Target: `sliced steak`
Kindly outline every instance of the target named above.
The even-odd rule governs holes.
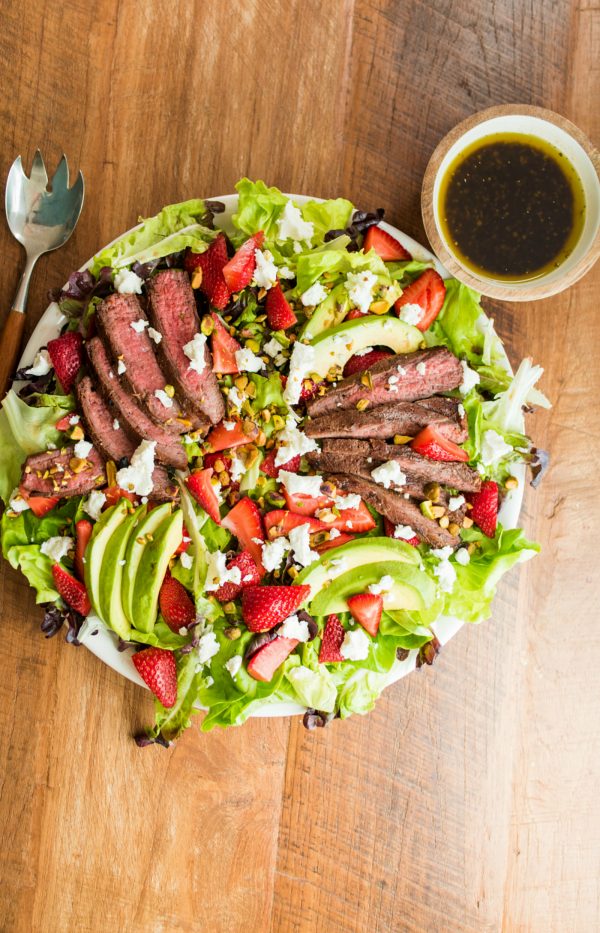
[[[364,373],[354,375],[338,383],[336,387],[308,402],[307,407],[312,418],[341,409],[355,409],[358,401],[367,400],[373,407],[397,401],[414,401],[425,398],[440,392],[451,391],[460,385],[463,379],[463,371],[459,360],[446,348],[437,347],[406,354],[397,354],[381,361],[370,368],[371,386],[363,384]]]
[[[468,433],[456,420],[449,419],[446,415],[420,403],[400,401],[360,411],[354,409],[335,411],[316,418],[306,424],[304,430],[309,437],[318,438],[330,437],[381,438],[390,438],[397,434],[413,437],[426,426],[432,425],[444,436],[456,443],[462,443],[467,439]]]
[[[70,462],[75,456],[73,445],[63,448],[30,455],[25,462],[21,482],[22,487],[28,492],[48,496],[68,497],[85,494],[106,484],[105,467],[99,453],[93,448],[86,459],[87,466],[79,472],[75,473]]]
[[[109,407],[102,395],[96,391],[90,377],[86,376],[79,383],[76,388],[76,392],[86,433],[105,460],[112,460],[117,463],[124,458],[130,459],[136,447],[135,443],[123,429],[115,426],[115,414]]]
[[[151,497],[153,501],[175,501],[179,499],[180,494],[180,490],[177,482],[171,479],[167,471],[163,467],[157,466],[154,471],[152,476],[153,482],[153,491]]]
[[[187,462],[185,451],[179,439],[154,422],[118,379],[104,345],[99,337],[95,337],[86,344],[89,360],[98,384],[107,401],[113,406],[114,411],[113,416],[128,433],[137,447],[142,439],[157,442],[156,457],[160,462],[174,466],[180,469],[185,469]]]
[[[460,538],[451,534],[432,520],[425,517],[415,503],[401,494],[385,489],[374,482],[358,476],[341,474],[334,474],[327,477],[329,481],[334,482],[337,488],[347,493],[354,493],[360,495],[362,499],[395,524],[409,525],[423,539],[434,548],[447,546],[456,547],[460,544]]]
[[[209,349],[205,347],[204,368],[201,373],[190,367],[190,360],[184,352],[184,346],[189,343],[200,330],[200,326],[194,294],[187,273],[181,270],[167,269],[150,279],[147,286],[149,298],[148,313],[153,327],[163,335],[157,349],[161,362],[171,381],[184,401],[187,408],[206,418],[213,424],[220,422],[225,414],[224,400],[215,375],[212,371],[212,361]]]
[[[174,398],[172,408],[167,409],[155,395],[155,391],[164,389],[169,380],[161,370],[156,354],[156,347],[145,327],[138,333],[131,325],[140,320],[146,322],[146,317],[136,296],[115,293],[106,298],[96,311],[96,321],[103,340],[113,358],[115,370],[120,359],[125,367],[121,378],[138,400],[143,404],[154,421],[163,426],[164,430],[172,434],[180,434],[197,426]]]

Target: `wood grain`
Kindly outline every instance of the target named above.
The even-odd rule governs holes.
[[[149,698],[84,652],[39,634],[39,614],[26,583],[4,564],[1,571],[0,788],[0,930],[12,933],[215,931],[267,932],[512,931],[588,933],[600,924],[600,807],[598,803],[599,580],[596,540],[600,509],[590,483],[600,450],[597,293],[598,267],[564,295],[517,307],[488,302],[514,359],[529,352],[546,367],[544,390],[555,400],[552,412],[534,416],[539,445],[552,447],[554,465],[540,490],[526,494],[523,525],[543,546],[543,555],[503,583],[490,624],[461,631],[434,664],[388,691],[372,715],[307,734],[297,721],[256,720],[228,733],[189,733],[173,751],[138,750],[129,736],[152,715]],[[86,177],[87,193],[81,223],[65,248],[39,262],[32,284],[28,333],[45,305],[45,294],[114,234],[171,200],[226,193],[245,172],[296,192],[349,196],[364,208],[386,205],[388,219],[422,239],[419,198],[423,170],[438,140],[459,120],[492,103],[528,102],[560,111],[600,144],[600,13],[592,0],[505,0],[483,6],[473,0],[366,0],[210,3],[55,0],[43,5],[7,0],[0,35],[0,179],[20,151],[28,164],[38,144],[51,166],[63,150]],[[0,294],[8,309],[22,256],[4,228]]]

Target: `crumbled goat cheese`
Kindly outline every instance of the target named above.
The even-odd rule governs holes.
[[[395,526],[394,533],[394,538],[402,540],[409,540],[416,536],[416,532],[414,530],[411,526],[399,524]]]
[[[454,586],[456,579],[456,571],[453,565],[450,563],[449,558],[453,553],[453,549],[450,545],[445,547],[431,550],[433,556],[438,558],[439,562],[433,569],[434,574],[437,576],[440,588],[443,592],[451,592]]]
[[[395,368],[397,368],[397,371],[400,376],[404,376],[406,374],[406,370],[403,366],[399,365]]]
[[[277,267],[274,262],[272,253],[267,250],[255,249],[255,256],[256,263],[253,280],[253,283],[260,288],[270,289],[277,281]]]
[[[319,450],[317,442],[313,438],[309,438],[304,432],[297,428],[293,415],[287,415],[285,426],[279,433],[278,438],[279,445],[274,462],[276,467],[283,466],[296,456],[301,456],[311,451]]]
[[[497,431],[491,429],[484,432],[482,440],[481,451],[481,459],[484,464],[489,466],[497,462],[513,452],[513,448],[504,439]]]
[[[93,490],[89,495],[87,500],[83,504],[84,511],[93,519],[96,521],[100,518],[101,511],[106,501],[106,494],[99,490]]]
[[[290,543],[286,537],[282,536],[267,542],[262,545],[262,554],[261,561],[266,571],[270,572],[279,568],[286,554],[290,549]]]
[[[246,467],[241,458],[236,455],[234,451],[232,451],[231,460],[231,466],[229,471],[231,483],[237,483],[246,472]]]
[[[273,359],[277,357],[281,352],[282,348],[279,342],[273,337],[268,342],[264,344],[263,348],[262,348],[265,353]]]
[[[234,430],[236,427],[236,422],[234,421],[225,421],[225,419],[222,423],[225,430],[229,432],[230,431]]]
[[[162,334],[151,326],[148,329],[148,334],[153,341],[158,345],[162,340]]]
[[[461,360],[461,366],[463,370],[463,380],[459,388],[461,394],[465,395],[476,385],[480,383],[480,376],[475,370],[471,369],[465,361]]]
[[[371,471],[371,475],[375,481],[377,483],[388,489],[392,486],[401,486],[406,485],[407,479],[406,475],[400,468],[399,464],[395,461],[390,460],[382,464]]]
[[[448,501],[448,510],[451,512],[455,511],[465,504],[465,498],[462,494],[457,496],[451,496]]]
[[[319,559],[319,554],[311,549],[310,544],[310,534],[308,524],[302,524],[289,531],[289,540],[292,550],[294,560],[303,567],[307,567],[315,561]]]
[[[308,641],[310,637],[309,627],[307,621],[298,619],[298,616],[294,614],[287,618],[284,622],[280,631],[280,636],[297,640],[304,643]]]
[[[117,372],[120,376],[121,375],[125,373],[127,368],[123,360],[118,360],[117,367]]]
[[[461,418],[465,418],[465,409],[463,404],[459,402],[458,409],[458,413]]]
[[[173,400],[165,391],[161,389],[155,390],[154,395],[161,403],[164,407],[168,409],[173,407]]]
[[[120,424],[119,420],[115,418],[113,421],[113,430],[117,431],[120,430]]]
[[[323,481],[323,477],[319,475],[312,475],[308,476],[292,473],[282,469],[279,472],[279,480],[290,495],[305,495],[315,497],[320,496],[321,485]]]
[[[155,456],[156,442],[143,440],[132,455],[129,466],[123,468],[117,472],[116,477],[117,485],[124,489],[132,491],[141,496],[149,496],[153,489],[152,475],[155,467]]]
[[[47,375],[53,367],[47,350],[44,349],[37,352],[32,365],[26,372],[27,375],[37,377]]]
[[[346,632],[340,648],[340,653],[345,660],[356,661],[364,660],[368,657],[370,644],[369,639],[363,629],[355,629]]]
[[[419,375],[424,376],[425,376],[426,372],[426,365],[425,363],[421,361],[416,366],[416,371]]]
[[[314,226],[312,222],[304,220],[300,209],[294,205],[292,201],[288,200],[280,217],[277,222],[279,230],[278,238],[281,242],[290,239],[297,241],[310,241],[314,235]]]
[[[470,553],[466,547],[462,547],[457,550],[455,554],[455,559],[458,564],[464,566],[468,565],[470,561]]]
[[[191,569],[193,565],[193,559],[191,555],[186,552],[182,552],[180,556],[180,561],[183,568],[187,570]]]
[[[347,274],[345,288],[353,304],[363,313],[367,313],[373,300],[373,291],[377,283],[377,277],[371,272],[367,270],[360,272]]]
[[[361,504],[361,496],[357,494],[350,494],[346,495],[336,495],[334,502],[335,507],[341,510],[350,509],[358,509]]]
[[[207,561],[208,565],[205,585],[205,589],[211,592],[218,589],[222,585],[228,582],[239,584],[241,581],[241,571],[239,567],[235,567],[227,568],[227,559],[225,554],[219,551],[207,553]]]
[[[290,405],[297,404],[301,395],[303,379],[307,377],[314,368],[316,364],[315,348],[300,341],[295,341],[292,353],[287,383],[283,395],[286,402]]]
[[[295,274],[288,266],[284,265],[279,268],[279,277],[286,279],[291,279],[295,278]]]
[[[220,646],[215,634],[212,630],[206,632],[200,637],[197,648],[197,659],[199,664],[203,665],[209,662],[220,650]]]
[[[376,595],[387,593],[393,585],[393,578],[389,575],[384,575],[379,581],[378,583],[371,584],[368,588],[369,593]]]
[[[244,396],[241,395],[236,386],[232,386],[229,391],[227,398],[229,403],[235,408],[240,408],[244,400]]]
[[[143,281],[136,273],[129,269],[122,269],[115,274],[113,282],[115,289],[121,294],[141,294],[142,290]]]
[[[130,327],[138,334],[142,333],[145,328],[149,327],[149,322],[141,318],[136,321],[130,323]]]
[[[329,539],[332,540],[340,536],[341,532],[338,529],[334,528],[329,532]]]
[[[69,417],[69,424],[74,426],[74,425],[78,424],[80,420],[80,416],[76,414],[74,414]]]
[[[301,295],[301,301],[304,306],[315,306],[321,303],[326,298],[328,293],[321,283],[317,281]]]
[[[54,562],[59,562],[74,546],[74,539],[70,537],[55,536],[48,539],[41,544],[41,553],[49,557]]]
[[[80,440],[75,444],[73,449],[75,457],[83,460],[87,458],[91,451],[93,447],[92,443],[88,441],[84,440]]]
[[[242,659],[241,655],[233,655],[224,665],[225,669],[228,671],[233,679],[239,671],[242,665]]]
[[[413,303],[409,303],[402,306],[400,312],[399,316],[401,320],[410,325],[417,326],[422,320],[424,313],[424,309],[419,304]]]
[[[388,381],[388,385],[396,385],[398,382],[400,377],[397,375],[390,375]]]
[[[190,361],[189,368],[200,374],[206,369],[206,347],[207,339],[206,335],[197,332],[192,339],[183,348],[184,353]]]
[[[253,353],[253,351],[247,348],[243,348],[234,352],[235,354],[236,363],[240,372],[251,372],[256,373],[265,368],[264,360]]]
[[[9,508],[16,513],[20,513],[30,508],[28,503],[19,492],[19,488],[15,488],[12,493],[9,502]]]
[[[354,356],[360,357],[368,354],[372,352],[374,348],[372,347],[366,347],[365,349],[359,350],[354,353]]]

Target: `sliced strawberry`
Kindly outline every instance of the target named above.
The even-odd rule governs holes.
[[[207,513],[217,524],[221,524],[221,519],[219,507],[219,503],[215,489],[211,481],[214,470],[211,468],[201,470],[195,471],[186,479],[186,485],[189,491],[194,498]]]
[[[343,372],[343,376],[346,377],[363,372],[369,369],[376,363],[392,355],[391,351],[374,349],[369,352],[362,355],[354,355],[347,360]]]
[[[262,543],[265,539],[260,510],[257,504],[250,497],[245,497],[234,506],[222,520],[222,525],[235,536],[243,549],[248,551],[253,558],[261,575],[265,572],[262,563]]]
[[[366,254],[371,248],[385,261],[398,261],[411,260],[412,256],[396,239],[380,227],[375,225],[368,228],[363,245],[363,249]]]
[[[219,602],[224,603],[232,601],[238,598],[244,588],[248,586],[255,585],[260,583],[261,575],[253,558],[248,551],[242,551],[227,563],[227,569],[239,568],[241,576],[240,583],[235,583],[230,581],[225,583],[217,589],[214,595]]]
[[[396,526],[394,522],[392,522],[386,517],[384,517],[384,525],[385,535],[394,539],[403,541],[408,544],[415,547],[419,546],[420,540],[418,536],[416,535],[408,539],[400,538],[396,538],[395,531]]]
[[[175,552],[175,557],[183,553],[187,552],[191,544],[191,539],[187,528],[184,522],[182,533],[182,540],[180,544]]]
[[[262,246],[264,239],[264,231],[259,231],[253,235],[240,247],[231,260],[229,260],[223,268],[223,276],[231,293],[238,292],[250,284],[254,275],[256,264],[255,251]]]
[[[276,671],[296,647],[300,643],[295,639],[277,637],[258,650],[249,660],[247,666],[247,671],[253,678],[262,682],[270,682]]]
[[[308,401],[313,398],[318,394],[320,387],[324,385],[326,381],[322,380],[317,382],[310,378],[305,378],[302,382],[301,391],[299,399],[300,402]]]
[[[91,611],[91,604],[84,584],[82,583],[65,570],[59,563],[55,563],[52,568],[52,572],[56,589],[66,604],[82,615],[87,616]]]
[[[185,258],[185,268],[191,276],[197,268],[202,269],[202,279],[199,288],[208,298],[212,306],[220,310],[225,308],[229,300],[230,292],[223,274],[223,270],[228,261],[226,238],[223,233],[219,234],[204,253],[195,253],[188,251]],[[222,373],[226,370],[217,370]]]
[[[465,462],[469,460],[469,455],[466,450],[444,436],[437,430],[433,426],[429,425],[416,435],[409,445],[418,453],[432,460],[451,462],[461,461]]]
[[[300,467],[301,457],[297,455],[287,462],[279,466],[275,467],[275,461],[277,454],[277,449],[272,449],[265,457],[260,467],[260,471],[272,478],[277,478],[281,469],[291,473],[297,473]]]
[[[135,653],[132,658],[133,663],[141,677],[156,697],[165,708],[170,708],[175,705],[177,698],[177,673],[176,664],[173,652],[158,647],[151,647]]]
[[[284,509],[277,509],[266,513],[264,519],[267,536],[270,540],[282,536],[287,536],[292,529],[301,525],[307,524],[309,528],[309,533],[312,534],[318,531],[327,530],[329,526],[315,518],[305,515],[300,515]]]
[[[327,528],[346,532],[361,533],[372,530],[376,526],[376,522],[365,503],[362,500],[360,506],[355,509],[342,509],[334,521],[327,524]]]
[[[371,636],[375,637],[379,629],[383,610],[383,599],[381,595],[366,593],[362,593],[347,598],[347,603],[351,613],[354,618]]]
[[[138,499],[135,493],[121,488],[115,485],[111,485],[103,490],[106,497],[106,500],[102,507],[103,511],[114,505],[122,498],[126,498],[133,503],[137,503]]]
[[[345,631],[338,616],[334,614],[327,616],[326,623],[321,639],[321,644],[318,659],[320,663],[333,663],[345,661],[340,651],[345,635]]]
[[[490,537],[494,537],[496,531],[498,510],[499,505],[498,486],[496,482],[492,481],[486,481],[482,483],[481,490],[477,493],[471,494],[468,498],[473,507],[469,514],[472,519],[486,536]]]
[[[69,431],[73,426],[71,423],[72,413],[67,413],[56,422],[55,426],[56,430],[63,432]]]
[[[159,606],[165,622],[174,633],[179,633],[180,628],[192,626],[196,619],[196,612],[194,604],[184,586],[167,572],[159,593]]]
[[[19,491],[21,496],[28,504],[35,517],[42,518],[58,504],[60,498],[53,496],[47,497],[31,495],[21,487]]]
[[[244,433],[241,423],[232,419],[232,422],[227,421],[227,424],[234,423],[234,427],[230,429],[226,427],[223,421],[217,425],[211,430],[206,439],[207,443],[210,447],[211,452],[216,452],[250,443],[251,439],[248,435]]]
[[[344,320],[350,320],[357,319],[362,317],[367,316],[368,312],[363,312],[356,308],[349,310]]]
[[[242,614],[247,627],[254,632],[263,632],[271,629],[289,617],[310,594],[310,586],[296,586],[260,585],[246,587],[242,593]]]
[[[446,289],[444,282],[438,272],[432,269],[428,269],[424,272],[412,283],[405,288],[402,294],[395,303],[395,309],[399,315],[404,305],[411,304],[419,305],[423,310],[423,315],[416,327],[422,331],[426,331],[436,318],[444,304]]]
[[[229,332],[227,327],[218,314],[211,312],[211,317],[214,324],[214,328],[211,338],[211,343],[213,362],[213,371],[222,374],[235,374],[239,372],[239,368],[235,357],[235,353],[242,349],[240,344]]]
[[[284,330],[292,326],[297,323],[297,318],[285,296],[279,282],[277,282],[274,286],[269,289],[266,299],[266,310],[268,323],[272,330]]]
[[[210,467],[216,470],[216,463],[222,464],[223,467],[228,473],[231,468],[232,463],[232,459],[221,452],[204,453],[202,460],[202,464],[204,468]]]
[[[288,509],[296,514],[313,516],[317,510],[324,508],[331,507],[334,501],[331,497],[324,495],[316,497],[294,493],[290,494],[285,487],[282,487],[282,492]]]
[[[315,549],[320,554],[321,554],[329,550],[340,546],[347,543],[356,537],[352,534],[341,533],[336,537],[328,540],[317,545]]]
[[[83,361],[83,339],[80,333],[73,331],[69,331],[55,339],[48,342],[47,349],[58,380],[66,393],[70,392]]]
[[[84,581],[84,556],[86,548],[92,533],[93,527],[91,522],[85,519],[81,519],[75,524],[76,538],[76,544],[74,564],[78,576],[80,580]]]

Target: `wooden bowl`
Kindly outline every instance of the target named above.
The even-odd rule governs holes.
[[[567,119],[549,110],[527,105],[503,105],[486,109],[466,119],[451,130],[437,146],[430,159],[423,180],[421,203],[424,226],[433,250],[441,262],[453,276],[485,296],[514,301],[522,301],[548,297],[567,288],[585,274],[600,256],[600,154],[582,132]],[[569,159],[582,183],[586,205],[585,223],[579,239],[571,254],[555,269],[537,278],[521,281],[507,281],[478,274],[463,265],[452,249],[439,224],[439,192],[440,184],[449,166],[462,150],[483,137],[506,132],[521,133],[543,139],[557,148]]]

